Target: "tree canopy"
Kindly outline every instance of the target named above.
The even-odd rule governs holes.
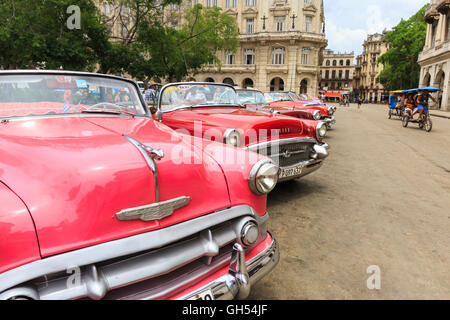
[[[80,28],[70,29],[67,23],[71,15],[67,9],[73,4],[73,0],[0,0],[0,69],[33,69],[38,68],[98,71],[103,73],[126,74],[141,80],[147,80],[157,77],[172,80],[181,80],[190,74],[198,72],[205,64],[216,64],[220,66],[220,61],[217,56],[218,52],[234,52],[239,44],[238,29],[235,19],[216,7],[204,7],[200,4],[174,7],[181,4],[183,0],[108,0],[102,3],[101,11],[96,7],[96,0],[80,0],[75,3],[80,9]]]
[[[207,8],[197,4],[183,16],[184,23],[176,28],[155,20],[152,24],[143,23],[138,31],[137,43],[140,45],[140,49],[147,58],[147,66],[156,76],[167,77],[171,80],[181,80],[191,73],[195,74],[206,64],[216,64],[220,66],[220,61],[216,53],[220,51],[234,52],[239,44],[238,29],[235,19],[227,14],[222,12],[220,8],[215,7]]]
[[[394,90],[412,88],[419,86],[420,68],[417,62],[419,54],[423,49],[425,43],[427,26],[424,20],[425,12],[428,6],[428,3],[414,15],[407,20],[402,20],[392,31],[387,33],[385,37],[389,44],[389,50],[379,58],[379,62],[383,63],[384,69],[381,73],[378,79],[388,90]]]
[[[98,58],[109,46],[107,27],[100,22],[99,15],[97,8],[92,0],[80,0],[75,3],[82,11],[80,16],[81,28],[77,29],[68,29],[67,22],[71,15],[66,10],[73,4],[73,0],[37,0],[33,1],[23,0],[0,0],[0,64],[4,69],[29,68],[37,68],[56,69],[60,67],[77,70],[91,70],[95,68]]]

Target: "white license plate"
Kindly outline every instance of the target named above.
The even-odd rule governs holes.
[[[186,300],[214,300],[214,296],[211,289],[207,289],[207,290],[202,291],[191,297]]]
[[[282,168],[280,172],[279,179],[301,175],[304,165],[305,164],[300,164],[293,167],[286,168]]]

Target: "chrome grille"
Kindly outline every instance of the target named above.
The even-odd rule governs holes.
[[[313,149],[314,143],[306,142],[302,142],[298,143],[284,144],[280,144],[277,146],[271,145],[265,150],[260,149],[260,153],[269,156],[273,160],[281,167],[287,167],[295,165],[302,162],[310,160]]]

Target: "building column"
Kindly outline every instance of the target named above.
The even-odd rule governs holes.
[[[258,67],[258,65],[261,66],[266,66],[267,64],[269,51],[269,47],[265,45],[259,47],[257,59],[259,61],[254,63],[257,63],[257,67],[255,77],[256,77],[255,82],[255,88],[256,88],[264,92],[269,91],[270,87],[270,84],[268,83],[267,76],[267,72],[265,67]]]
[[[445,87],[441,88],[443,94],[442,97],[442,104],[441,108],[446,111],[450,111],[450,92],[449,94],[450,88],[450,62],[446,62],[445,75],[444,86]]]
[[[429,49],[431,47],[432,33],[432,26],[431,24],[427,24],[427,30],[426,37],[425,48],[423,49]]]
[[[298,62],[297,59],[298,51],[299,51],[297,46],[291,46],[287,48],[289,49],[289,51],[288,56],[289,54],[289,58],[287,83],[285,83],[285,90],[290,90],[297,91],[296,88],[296,83],[297,66]]]

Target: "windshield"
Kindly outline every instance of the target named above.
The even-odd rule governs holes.
[[[228,106],[226,105],[234,106],[239,105],[238,97],[234,89],[227,86],[216,84],[194,84],[190,83],[188,84],[176,84],[166,87],[161,93],[161,111],[168,111],[177,108],[201,106]]]
[[[18,74],[16,75],[0,75],[0,117],[30,116],[54,114],[73,114],[85,112],[99,112],[126,113],[136,115],[144,115],[146,111],[141,102],[135,86],[128,82],[104,77],[63,74],[54,75],[38,74]]]
[[[261,92],[257,91],[238,91],[238,95],[240,103],[243,104],[267,104],[266,98],[264,96]]]
[[[291,101],[293,100],[287,92],[268,92],[264,94],[266,99],[270,102],[281,101]]]

